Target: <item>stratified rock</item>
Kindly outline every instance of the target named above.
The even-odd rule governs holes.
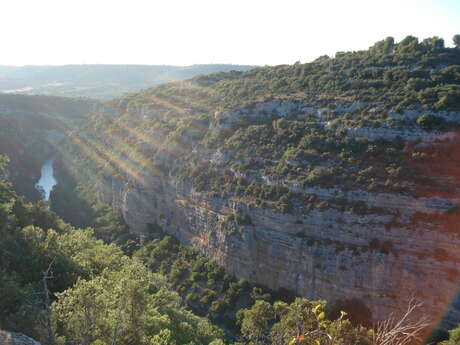
[[[273,180],[263,174],[256,177],[263,185],[280,185],[294,193],[311,197],[326,205],[285,214],[274,207],[254,204],[244,198],[216,197],[217,193],[199,192],[192,181],[146,169],[134,177],[120,170],[119,175],[98,180],[96,190],[100,201],[107,203],[120,210],[131,231],[142,234],[153,225],[176,237],[182,244],[195,247],[205,255],[213,259],[230,274],[242,279],[265,285],[274,290],[282,288],[309,299],[324,299],[331,303],[357,299],[370,310],[374,322],[405,311],[408,301],[414,298],[424,303],[420,314],[430,315],[436,322],[448,311],[441,328],[448,329],[458,322],[460,306],[452,302],[460,280],[460,241],[453,212],[460,203],[460,191],[452,190],[448,195],[436,193],[373,192],[357,187],[351,190],[339,184],[327,187],[319,185],[307,186],[281,178]],[[341,114],[361,109],[365,104],[340,104],[333,108],[306,107],[302,102],[278,100],[258,103],[251,107],[217,112],[208,130],[216,133],[238,127],[243,120],[270,117],[297,119],[307,119],[313,117],[326,129],[335,130],[327,121],[330,113]],[[383,125],[379,128],[356,128],[346,131],[346,135],[369,141],[400,138],[409,144],[427,147],[444,143],[449,147],[460,141],[457,133],[427,132],[413,125],[394,128]],[[217,168],[230,165],[240,159],[230,150],[206,148],[197,148],[193,154]],[[164,143],[152,155],[156,166],[167,167],[166,171],[175,171],[178,165],[187,164],[183,160],[174,158],[174,147]],[[460,118],[458,113],[437,112],[432,114],[450,120]],[[248,215],[250,222],[238,223],[232,216],[239,212]],[[365,205],[365,212],[355,211],[352,205]],[[416,117],[421,113],[411,112],[411,116]],[[136,119],[141,114],[130,114]],[[288,164],[299,164],[291,160]]]

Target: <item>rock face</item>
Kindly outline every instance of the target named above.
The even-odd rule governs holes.
[[[396,203],[391,213],[382,214],[357,215],[331,210],[314,210],[300,217],[280,213],[243,204],[210,197],[194,192],[191,187],[183,184],[171,184],[153,179],[144,186],[133,186],[119,185],[104,196],[107,201],[112,200],[122,209],[125,219],[133,231],[144,232],[149,224],[156,224],[175,236],[184,244],[194,246],[208,256],[213,258],[230,273],[240,278],[264,284],[273,289],[284,288],[311,299],[323,298],[330,301],[358,298],[370,309],[375,320],[386,318],[390,313],[403,309],[410,298],[415,297],[424,302],[424,309],[438,319],[451,302],[458,287],[460,254],[458,237],[453,234],[437,232],[435,221],[416,221],[417,214],[410,211],[401,211]],[[238,211],[250,214],[252,225],[240,225],[228,220],[228,216]]]
[[[314,210],[301,217],[278,213],[270,209],[263,209],[244,204],[206,196],[196,192],[189,185],[171,183],[151,177],[150,182],[142,185],[125,185],[114,183],[114,188],[104,194],[104,198],[122,209],[124,217],[134,232],[145,232],[149,224],[156,224],[175,236],[184,244],[193,246],[214,259],[231,274],[250,281],[264,284],[273,289],[285,288],[293,291],[298,295],[313,299],[323,298],[329,301],[347,300],[357,297],[370,309],[375,320],[386,318],[392,312],[402,311],[407,301],[414,297],[424,302],[424,310],[436,319],[440,318],[451,302],[457,289],[460,275],[457,265],[460,261],[459,240],[455,234],[438,232],[436,220],[417,219],[418,215],[437,214],[436,207],[417,212],[399,207],[395,201],[392,208],[384,199],[374,198],[373,202],[378,203],[380,199],[390,211],[383,214],[356,215],[333,210]],[[250,215],[252,225],[239,225],[227,218],[236,212],[243,212]],[[455,318],[447,318],[446,327],[456,322]],[[453,316],[459,310],[455,308],[451,312]]]
[[[456,226],[460,217],[450,212],[460,200],[458,191],[453,191],[449,196],[431,195],[408,196],[403,194],[373,193],[362,190],[346,191],[338,187],[329,189],[316,187],[304,188],[298,185],[280,181],[294,192],[313,195],[320,200],[334,200],[346,203],[359,202],[371,207],[371,211],[360,213],[345,212],[336,208],[315,209],[301,214],[284,214],[269,206],[259,207],[240,201],[217,198],[196,191],[190,182],[178,181],[170,176],[161,176],[145,171],[140,178],[123,182],[116,179],[100,181],[98,191],[100,200],[121,209],[126,222],[134,232],[143,233],[151,225],[159,226],[185,244],[197,248],[206,255],[213,258],[229,273],[243,279],[263,284],[273,289],[285,288],[310,299],[325,299],[331,302],[358,299],[369,308],[375,321],[387,318],[392,313],[402,312],[412,297],[424,303],[422,312],[436,322],[445,317],[441,326],[446,329],[459,322],[460,303],[452,303],[460,281],[460,239]],[[250,111],[246,109],[215,113],[216,121],[210,128],[215,131],[233,128],[241,118],[263,116],[276,113],[276,117],[315,117],[326,120],[328,111],[304,107],[299,103],[274,101],[260,104]],[[400,137],[407,140],[418,139],[417,145],[429,145],[434,142],[458,140],[456,133],[442,134],[430,132],[428,137],[424,131],[407,128],[399,130],[379,128],[349,131],[348,135],[359,136],[369,140]],[[201,153],[217,166],[231,160],[231,156],[224,152],[209,150]],[[343,104],[334,109],[335,113],[360,109],[363,105]],[[234,219],[234,214],[248,214],[251,221],[239,225]],[[459,114],[443,113],[434,115],[459,120]],[[155,154],[168,164],[164,150]],[[265,184],[273,183],[265,178]]]
[[[39,345],[41,344],[31,338],[20,333],[7,332],[2,330],[0,330],[0,344],[5,345]]]

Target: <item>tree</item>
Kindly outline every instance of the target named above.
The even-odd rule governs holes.
[[[408,345],[420,340],[419,335],[429,324],[425,318],[418,318],[414,320],[414,311],[422,305],[411,300],[405,312],[399,317],[390,316],[387,320],[378,323],[374,329],[370,329],[360,326],[354,326],[347,318],[347,313],[341,312],[338,318],[330,319],[326,318],[326,303],[322,301],[310,301],[304,298],[297,298],[290,304],[278,301],[273,305],[264,301],[257,301],[252,308],[242,310],[238,315],[242,333],[250,344],[291,345],[338,345],[351,344],[374,345]]]
[[[440,345],[456,345],[460,344],[460,325],[458,325],[458,327],[450,331],[449,332],[449,339],[440,343]]]
[[[416,310],[420,308],[422,304],[411,299],[408,304],[407,308],[403,314],[399,317],[391,316],[387,319],[378,323],[375,331],[372,336],[372,345],[405,345],[419,343],[423,340],[420,337],[421,332],[427,329],[430,324],[427,317],[419,317],[414,320],[414,314]]]
[[[398,53],[400,53],[405,54],[414,52],[417,49],[418,45],[418,38],[410,35],[406,37],[397,45],[397,49]]]
[[[132,344],[140,344],[140,340],[144,335],[144,323],[146,311],[153,305],[152,296],[148,292],[158,290],[154,278],[142,265],[134,263],[126,266],[118,272],[105,271],[99,276],[89,281],[79,280],[73,288],[57,294],[58,300],[53,306],[53,311],[63,330],[64,335],[67,339],[80,344],[90,344],[96,341],[101,341],[107,344],[115,343]]]
[[[0,175],[3,179],[5,172],[5,170],[9,163],[9,159],[8,157],[4,155],[0,155]]]
[[[416,123],[417,125],[423,129],[427,130],[431,130],[438,126],[442,125],[442,118],[438,117],[428,114],[424,114],[417,118]]]
[[[460,34],[457,34],[453,36],[453,42],[456,48],[460,48]]]
[[[377,42],[369,49],[373,52],[379,54],[389,54],[393,53],[395,47],[395,43],[394,38],[390,36],[383,40]],[[343,53],[344,56],[347,53]]]
[[[393,52],[395,46],[395,42],[394,38],[390,36],[385,39],[383,47],[384,53],[389,54]]]
[[[444,48],[444,41],[443,39],[436,36],[433,37],[424,39],[422,42],[422,45],[426,47],[429,50],[433,51],[440,50]]]
[[[237,313],[238,322],[240,323],[243,336],[256,344],[270,344],[270,330],[275,316],[273,306],[265,301],[259,300],[254,303],[253,308],[241,310]]]
[[[238,316],[242,334],[251,344],[290,345],[306,345],[315,344],[324,345],[353,344],[357,343],[364,344],[368,344],[369,335],[369,331],[361,327],[353,327],[349,321],[344,319],[346,313],[342,313],[338,319],[332,321],[325,318],[325,301],[312,301],[302,298],[297,298],[290,304],[282,302],[277,302],[273,305],[264,301],[257,301],[251,308],[240,311]]]
[[[164,278],[148,271],[141,263],[131,259],[120,270],[114,271],[107,269],[94,279],[87,281],[80,279],[74,287],[56,295],[58,299],[53,305],[53,311],[62,335],[69,344],[125,344],[129,345],[174,344],[208,344],[213,341],[222,338],[223,334],[221,330],[211,324],[206,320],[193,315],[180,307],[180,301],[177,294],[166,289]]]
[[[54,278],[50,274],[51,269],[54,262],[54,259],[53,259],[47,269],[47,270],[42,272],[43,277],[42,278],[44,294],[43,300],[45,308],[46,315],[45,316],[46,320],[47,342],[48,345],[55,345],[55,339],[54,332],[52,328],[51,316],[50,301],[50,291],[48,287],[48,280]]]

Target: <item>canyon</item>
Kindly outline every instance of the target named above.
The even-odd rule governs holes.
[[[106,102],[78,100],[73,113],[58,107],[56,111],[13,105],[0,107],[6,135],[17,132],[23,139],[12,158],[11,180],[22,180],[26,168],[21,165],[31,157],[37,156],[28,185],[37,183],[40,166],[55,155],[61,168],[92,192],[98,202],[120,212],[131,233],[142,236],[160,230],[177,238],[182,245],[194,247],[236,278],[311,299],[323,299],[334,305],[358,305],[369,312],[372,323],[403,313],[411,299],[423,302],[417,317],[427,316],[433,326],[445,331],[454,328],[460,322],[460,298],[457,292],[460,281],[460,186],[458,158],[460,143],[460,121],[457,59],[460,53],[453,48],[436,53],[421,45],[414,56],[395,53],[356,52],[303,65],[266,67],[243,73],[233,72],[200,77],[183,82],[174,82]],[[28,121],[36,115],[47,122],[40,127],[32,126]],[[353,58],[363,62],[361,68],[348,68],[357,63]]]
[[[459,321],[459,301],[455,299],[459,281],[460,241],[457,231],[446,231],[447,226],[454,227],[459,218],[448,214],[460,201],[460,192],[454,191],[448,197],[424,195],[414,197],[403,194],[371,192],[364,190],[345,190],[339,186],[328,188],[318,186],[303,187],[293,182],[261,178],[264,184],[282,184],[294,192],[314,197],[318,200],[337,200],[345,204],[360,201],[372,209],[364,214],[345,212],[337,208],[315,209],[305,212],[283,213],[273,207],[260,207],[242,200],[221,198],[196,190],[192,181],[180,181],[166,174],[154,174],[148,168],[135,178],[121,169],[121,177],[96,178],[95,191],[100,201],[120,210],[131,231],[139,234],[146,233],[151,226],[159,227],[179,240],[182,244],[195,247],[237,278],[264,285],[274,290],[283,288],[310,299],[324,299],[331,302],[359,301],[369,309],[374,321],[385,319],[390,314],[403,312],[407,301],[413,298],[424,302],[421,314],[429,315],[433,320],[443,319],[442,329],[450,329]],[[313,114],[327,127],[325,114],[332,111],[303,108],[296,102],[272,102],[256,104],[253,108],[215,114],[219,124],[210,126],[208,131],[217,132],[233,126],[244,117],[261,118],[275,111],[277,117],[292,118],[304,118]],[[372,141],[383,136],[392,139],[397,135],[408,141],[420,140],[417,145],[429,146],[460,143],[460,136],[455,133],[429,132],[408,127],[399,129],[372,128],[356,130],[350,129],[352,136],[360,136]],[[42,133],[44,150],[63,154],[62,148],[68,139],[62,130],[52,128]],[[205,150],[197,148],[200,159],[219,166],[231,160],[232,155],[218,149]],[[172,158],[166,142],[155,154],[153,159],[173,170],[174,166],[183,162]],[[129,111],[132,118],[159,117],[162,112],[130,107]],[[250,215],[250,224],[238,224],[233,217],[236,213]],[[116,109],[107,108],[102,110],[114,119],[121,115]],[[437,113],[436,116],[460,119],[459,113]],[[337,107],[359,110],[360,104],[342,104]],[[78,176],[84,183],[89,177],[83,173]],[[70,159],[66,162],[70,166],[77,164]],[[97,106],[94,110],[100,113],[102,109]]]
[[[302,187],[294,183],[265,179],[265,183],[283,184],[297,193],[313,196],[319,200],[338,200],[343,203],[363,202],[372,209],[363,215],[334,208],[316,209],[305,212],[282,213],[270,206],[264,208],[235,198],[226,199],[197,191],[191,181],[179,181],[173,176],[155,174],[145,168],[136,178],[127,174],[120,178],[98,179],[96,189],[99,200],[121,210],[125,220],[133,233],[147,233],[150,226],[159,227],[179,239],[182,244],[195,247],[207,256],[212,258],[229,273],[239,278],[264,285],[274,290],[283,288],[310,299],[323,299],[332,302],[360,301],[370,310],[374,321],[385,319],[389,315],[402,313],[411,298],[424,302],[421,313],[435,320],[443,319],[441,328],[450,330],[457,322],[460,315],[460,304],[456,293],[459,281],[460,239],[455,229],[459,216],[449,214],[460,201],[458,189],[447,196],[431,195],[409,196],[404,194],[369,192],[365,190],[345,190],[339,186],[332,188]],[[228,113],[217,113],[216,117],[225,120],[209,127],[211,132],[230,127],[244,116],[256,118],[275,112],[281,117],[301,118],[312,113],[311,109],[303,110],[294,102],[270,102]],[[456,133],[444,133],[421,131],[415,127],[396,129],[366,129],[353,132],[353,136],[359,135],[370,141],[380,137],[393,138],[397,135],[408,142],[421,138],[418,144],[426,147],[460,144],[460,136]],[[169,171],[174,170],[174,165],[185,163],[171,158],[170,151],[165,144],[152,158],[168,166]],[[218,166],[227,155],[217,150],[201,150],[198,154],[202,160],[209,161]],[[158,116],[157,112],[149,113],[144,109],[130,108],[131,117]],[[232,216],[239,213],[250,215],[250,224],[238,224]],[[459,113],[440,113],[436,115],[460,120]],[[358,103],[347,108],[360,109]]]

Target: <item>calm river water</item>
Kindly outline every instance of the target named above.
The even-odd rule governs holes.
[[[42,167],[41,171],[41,175],[40,179],[36,185],[37,188],[42,189],[43,189],[45,193],[44,196],[45,200],[48,200],[52,189],[57,183],[56,178],[55,180],[54,175],[53,166],[54,158],[50,158],[52,159],[47,160]]]

